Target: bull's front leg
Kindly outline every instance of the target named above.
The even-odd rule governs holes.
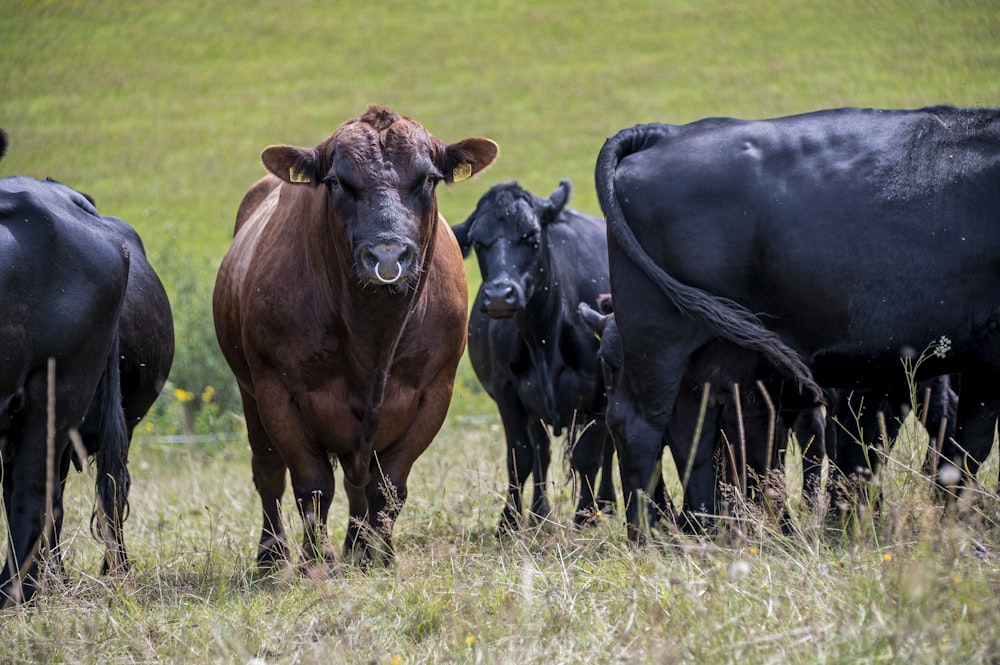
[[[240,388],[251,451],[251,465],[254,484],[260,498],[262,511],[262,526],[256,556],[258,567],[264,571],[272,571],[287,565],[290,557],[281,511],[281,502],[286,483],[287,467],[277,448],[270,438],[262,424],[256,400],[246,391]]]

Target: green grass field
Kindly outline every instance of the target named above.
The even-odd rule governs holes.
[[[56,178],[94,196],[102,212],[122,217],[137,227],[173,299],[178,336],[176,368],[144,434],[240,432],[233,384],[215,346],[210,307],[212,287],[242,193],[263,173],[259,152],[273,142],[313,146],[373,102],[415,117],[447,142],[479,134],[498,141],[502,156],[485,175],[438,191],[441,210],[453,224],[463,220],[492,183],[514,179],[539,195],[548,195],[564,177],[576,184],[572,206],[598,215],[592,168],[603,141],[622,127],[649,121],[685,122],[708,116],[770,117],[838,106],[1000,105],[1000,4],[994,0],[831,2],[639,2],[604,4],[500,0],[302,4],[200,2],[0,2],[0,123],[12,140],[0,173]],[[347,568],[322,579],[259,580],[253,575],[252,557],[260,524],[244,441],[185,445],[139,442],[132,451],[133,505],[126,535],[136,568],[121,585],[97,576],[101,551],[86,530],[93,488],[75,474],[67,491],[68,587],[47,587],[33,609],[0,617],[0,662],[467,663],[712,663],[996,662],[1000,639],[1000,513],[993,460],[988,489],[965,521],[941,523],[924,485],[904,457],[888,467],[885,514],[851,511],[847,534],[830,533],[803,510],[795,534],[780,535],[766,516],[734,524],[714,539],[670,538],[665,546],[634,552],[616,523],[579,533],[569,529],[571,486],[561,465],[554,470],[555,524],[501,543],[492,538],[504,487],[502,430],[489,402],[464,364],[447,426],[414,471],[409,500],[397,526],[398,566],[368,574]],[[346,508],[338,494],[330,529],[335,542],[343,538]],[[470,287],[479,281],[474,261],[469,262]]]

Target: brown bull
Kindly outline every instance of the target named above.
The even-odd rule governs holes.
[[[374,105],[314,148],[271,146],[261,156],[270,174],[250,188],[238,210],[234,240],[220,267],[213,300],[217,336],[224,354],[239,382],[247,423],[254,481],[262,502],[263,524],[257,558],[263,568],[285,563],[290,555],[279,509],[288,471],[304,529],[303,556],[308,563],[333,560],[325,525],[334,490],[333,458],[343,467],[350,516],[344,547],[345,556],[364,562],[392,559],[391,529],[407,495],[406,482],[413,463],[431,442],[445,418],[466,336],[467,288],[461,252],[436,203],[436,185],[470,177],[490,165],[499,151],[489,139],[471,138],[449,145],[429,134],[417,121]]]

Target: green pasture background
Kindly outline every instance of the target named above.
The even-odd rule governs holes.
[[[264,173],[258,155],[269,143],[315,145],[374,102],[419,119],[433,134],[449,142],[477,134],[495,139],[502,149],[498,163],[477,179],[439,190],[440,208],[452,224],[464,220],[489,185],[513,179],[539,195],[548,195],[564,177],[576,185],[571,206],[598,215],[592,168],[603,141],[621,128],[648,121],[680,123],[715,115],[761,118],[840,106],[912,107],[942,103],[985,106],[1000,104],[1000,2],[982,0],[875,2],[779,1],[773,2],[651,1],[612,3],[491,0],[351,3],[197,2],[0,2],[0,123],[12,140],[0,173],[56,178],[92,195],[103,213],[123,217],[138,229],[174,301],[179,345],[171,386],[196,397],[210,385],[218,408],[240,411],[233,384],[215,346],[209,310],[214,273],[230,239],[235,210],[245,189]],[[466,364],[460,376],[454,412],[473,413],[491,409]],[[469,261],[470,288],[478,286],[478,269]],[[173,428],[173,420],[152,419],[161,430]],[[224,418],[210,426],[228,427]]]
[[[0,1],[0,123],[12,140],[0,173],[56,178],[94,196],[102,213],[123,217],[137,228],[172,297],[179,344],[171,381],[131,451],[132,494],[126,534],[134,569],[124,582],[97,575],[103,552],[88,532],[93,480],[72,472],[66,488],[66,586],[46,578],[34,609],[0,616],[0,662],[465,663],[971,663],[996,662],[1000,642],[1000,503],[995,492],[996,461],[981,475],[988,486],[968,519],[944,522],[915,460],[896,452],[873,487],[886,498],[881,514],[850,506],[841,532],[793,504],[794,533],[765,518],[734,523],[712,538],[669,536],[661,547],[634,551],[615,519],[586,531],[571,530],[573,503],[564,459],[552,464],[553,522],[499,542],[493,538],[506,484],[502,427],[466,363],[462,365],[450,419],[410,476],[409,498],[396,526],[397,564],[389,572],[338,568],[323,578],[260,579],[253,558],[261,521],[232,380],[217,349],[211,318],[211,291],[242,194],[264,172],[258,154],[270,143],[314,146],[374,102],[413,116],[446,142],[480,134],[498,141],[502,154],[490,171],[439,191],[440,208],[452,223],[462,222],[491,184],[512,179],[544,197],[565,177],[576,185],[572,206],[599,215],[592,182],[595,158],[605,139],[624,127],[651,121],[682,123],[708,116],[770,117],[840,106],[913,107],[935,104],[1000,107],[1000,0],[853,0],[549,2],[486,0],[404,2]],[[147,435],[226,433],[231,440],[174,444]],[[337,545],[346,531],[346,503],[338,491],[329,525]],[[295,550],[302,531],[291,497],[283,505]],[[468,261],[471,290],[479,283],[478,269]],[[670,490],[678,495],[677,474],[668,468]],[[866,262],[893,248],[872,247]]]

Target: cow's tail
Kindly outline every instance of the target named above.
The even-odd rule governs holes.
[[[2,128],[0,128],[0,159],[2,159],[6,152],[8,145],[8,138],[6,134]]]
[[[104,570],[117,573],[126,572],[128,564],[122,534],[122,525],[127,516],[130,476],[127,467],[128,452],[130,443],[122,403],[119,358],[119,336],[116,331],[103,375],[94,398],[98,402],[99,410],[96,490],[97,496],[97,507],[94,518],[97,522],[97,535],[106,545]]]
[[[658,266],[645,251],[626,220],[615,190],[614,177],[619,164],[626,156],[644,150],[676,129],[668,125],[648,124],[625,129],[606,141],[598,157],[596,168],[596,188],[600,204],[607,221],[609,232],[628,257],[652,280],[683,315],[705,323],[720,337],[741,347],[759,352],[771,362],[789,372],[796,381],[801,392],[808,392],[818,401],[823,401],[823,392],[816,383],[811,371],[799,354],[787,345],[778,335],[766,328],[752,312],[730,299],[716,297],[704,291],[682,283]]]

